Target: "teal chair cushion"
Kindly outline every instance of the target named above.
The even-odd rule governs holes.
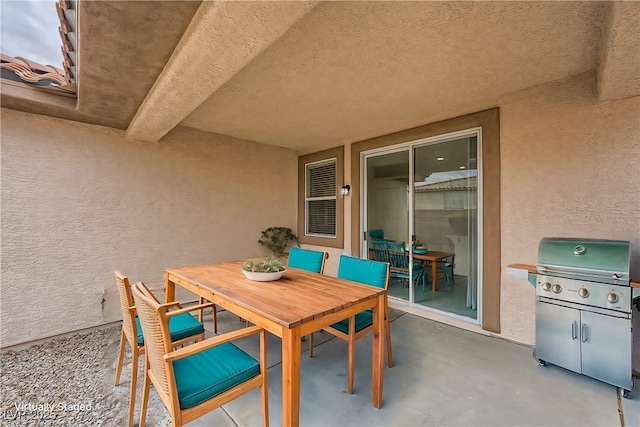
[[[376,287],[384,288],[386,284],[388,263],[351,257],[345,255],[341,255],[337,277],[342,279],[349,280]]]
[[[321,273],[325,254],[324,252],[304,249],[294,247],[290,249],[288,264],[289,267],[296,268],[318,273]]]
[[[193,407],[237,385],[254,377],[260,373],[260,367],[259,362],[232,343],[224,343],[188,357],[174,361],[173,365],[180,408],[185,409]]]
[[[367,310],[356,314],[355,319],[355,333],[370,326],[373,324],[373,315],[371,310]],[[345,319],[332,325],[333,328],[338,330],[344,333],[344,334],[348,334],[349,320]]]
[[[369,230],[369,236],[373,239],[384,239],[384,231],[381,229],[372,229],[374,230]]]
[[[203,325],[191,315],[187,313],[184,313],[179,315],[169,318],[169,328],[171,335],[171,340],[174,341],[180,340],[191,336],[203,333],[204,329]],[[137,341],[139,346],[144,345],[144,339],[142,329],[139,318],[136,316]]]

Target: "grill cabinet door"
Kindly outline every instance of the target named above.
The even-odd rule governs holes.
[[[575,309],[544,302],[536,301],[536,358],[576,372],[581,373],[581,362],[579,333],[580,323],[580,311]]]
[[[584,374],[627,390],[632,390],[631,376],[632,342],[631,319],[613,317],[586,311],[582,311],[581,339],[582,343],[582,370]]]

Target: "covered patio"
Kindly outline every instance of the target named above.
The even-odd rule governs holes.
[[[341,254],[366,258],[366,156],[446,135],[475,131],[474,186],[480,240],[476,240],[477,295],[469,291],[466,269],[456,266],[453,283],[474,300],[457,316],[443,306],[422,307],[403,284],[391,299],[395,368],[385,368],[382,410],[371,407],[370,337],[359,341],[355,395],[344,394],[346,365],[345,343],[318,332],[315,358],[302,357],[301,425],[639,425],[637,384],[629,400],[620,400],[615,387],[551,366],[537,367],[531,353],[535,344],[535,290],[528,281],[506,274],[513,263],[535,264],[539,240],[547,236],[626,240],[631,246],[630,277],[640,279],[640,30],[640,2],[560,2],[86,1],[59,1],[69,24],[61,30],[69,62],[65,90],[44,90],[15,75],[1,80],[1,268],[0,347],[3,353],[94,330],[118,330],[122,317],[113,274],[117,269],[159,294],[164,290],[163,272],[172,267],[236,261],[267,255],[257,241],[262,230],[276,226],[290,227],[299,237],[302,248],[328,252],[324,275],[336,276]],[[329,159],[336,164],[330,234],[308,232],[305,167]],[[193,424],[201,425],[259,425],[258,393],[250,393]],[[269,351],[271,425],[281,421],[280,347],[271,336]],[[116,346],[111,346],[97,356],[105,368],[98,375],[111,381]],[[386,174],[406,198],[416,178],[406,175]],[[633,369],[640,373],[640,328],[634,328]],[[432,251],[455,251],[454,243],[444,239],[425,241]],[[237,316],[221,313],[221,330],[238,328]],[[127,387],[110,387],[105,393],[124,402]],[[408,205],[380,203],[397,207],[397,217],[410,218]],[[47,309],[25,310],[25,300],[42,304]],[[425,301],[436,294],[427,287],[419,289]],[[394,240],[412,241],[407,227]],[[9,59],[3,56],[3,77],[12,70]],[[437,228],[432,221],[423,227],[425,236]],[[428,219],[439,207],[422,211]],[[194,297],[184,292],[177,297],[184,301]],[[164,412],[157,398],[154,413]],[[43,68],[30,70],[42,79]]]

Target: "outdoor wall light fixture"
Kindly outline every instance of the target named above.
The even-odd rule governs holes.
[[[348,196],[350,192],[350,185],[346,184],[347,185],[343,185],[340,190],[340,195],[344,197],[344,196]]]

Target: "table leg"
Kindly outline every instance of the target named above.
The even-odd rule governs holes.
[[[435,260],[431,262],[431,269],[432,287],[432,291],[435,292],[437,291],[437,260]]]
[[[290,329],[284,329],[282,340],[282,382],[283,402],[282,425],[294,427],[299,426],[300,398],[300,379],[301,337],[299,328],[294,328]]]
[[[378,409],[382,408],[383,386],[384,352],[384,335],[385,301],[386,295],[382,294],[377,297],[377,306],[374,308],[372,350],[372,402],[374,407]]]
[[[171,302],[175,301],[175,283],[171,281],[170,282],[169,276],[167,272],[164,273],[165,283],[165,303]]]

